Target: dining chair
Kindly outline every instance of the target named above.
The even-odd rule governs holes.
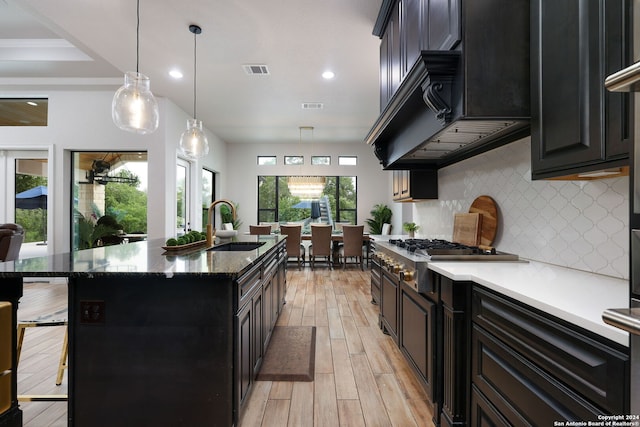
[[[233,225],[233,223],[223,223],[222,226],[222,230],[234,230]]]
[[[276,232],[280,227],[280,224],[277,222],[260,222],[259,226],[260,225],[269,225],[272,233]]]
[[[382,227],[381,234],[384,235],[390,235],[391,229],[391,224],[387,223],[384,223]]]
[[[364,270],[363,259],[363,249],[364,239],[363,235],[364,231],[364,225],[343,225],[343,245],[340,249],[340,259],[344,269],[345,269],[349,258],[356,258],[354,264],[356,263],[360,265],[361,270]]]
[[[311,244],[309,247],[309,258],[312,270],[314,269],[315,265],[316,257],[321,257],[325,259],[331,269],[332,269],[332,261],[331,257],[332,253],[332,225],[327,225],[313,224],[310,226],[311,230]]]
[[[249,226],[250,230],[250,234],[253,235],[270,235],[271,233],[271,226],[269,225],[251,225]]]
[[[280,233],[287,236],[286,243],[286,248],[287,258],[296,258],[298,263],[298,268],[301,269],[301,266],[304,265],[306,252],[304,247],[301,243],[302,225],[291,226],[287,225],[282,225],[280,228]]]
[[[10,223],[0,224],[0,262],[13,261],[18,259],[20,250],[24,239],[24,228],[18,224]]]

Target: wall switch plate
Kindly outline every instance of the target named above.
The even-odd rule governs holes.
[[[105,301],[80,301],[80,324],[105,324]]]

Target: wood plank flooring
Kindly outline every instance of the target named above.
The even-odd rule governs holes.
[[[316,427],[327,426],[362,426],[433,427],[431,405],[405,360],[389,336],[383,334],[378,325],[378,307],[371,304],[369,271],[362,271],[354,268],[331,270],[323,266],[312,271],[307,267],[300,271],[292,266],[287,273],[287,290],[285,306],[277,325],[316,325],[316,369],[314,382],[280,382],[260,381],[255,383],[240,422],[241,427],[264,426]],[[59,327],[30,328],[26,334],[18,372],[18,394],[63,394],[67,392],[67,373],[60,386],[55,386],[55,376],[64,330]],[[58,284],[38,283],[26,284],[18,314],[18,318],[32,318],[42,313],[50,313],[65,307],[67,302],[67,288]],[[25,427],[66,426],[67,402],[21,402]]]

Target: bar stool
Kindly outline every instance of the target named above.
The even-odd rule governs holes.
[[[66,308],[53,313],[45,315],[32,320],[18,320],[18,334],[16,358],[16,372],[18,366],[24,338],[27,328],[58,326],[64,326],[65,330],[62,348],[57,371],[56,384],[57,386],[61,385],[65,369],[67,369],[68,345],[68,312]],[[18,401],[68,401],[68,395],[64,394],[57,394],[53,395],[18,395]]]

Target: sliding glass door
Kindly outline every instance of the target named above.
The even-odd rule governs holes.
[[[48,232],[47,227],[48,219],[48,152],[43,150],[2,150],[0,154],[0,176],[6,185],[0,187],[0,223],[18,223],[25,229],[25,239],[20,257],[43,256],[47,254],[47,248]]]

